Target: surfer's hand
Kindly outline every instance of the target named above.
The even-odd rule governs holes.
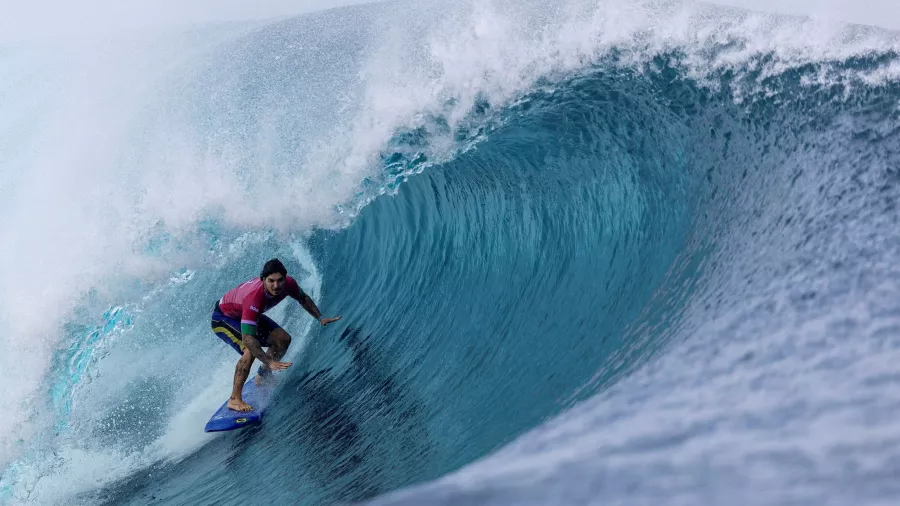
[[[323,327],[330,323],[337,321],[341,319],[341,316],[340,316],[333,318],[327,318],[323,316],[320,320],[319,320]]]
[[[292,362],[283,362],[272,360],[266,364],[269,369],[274,370],[282,370],[286,369],[292,365]]]

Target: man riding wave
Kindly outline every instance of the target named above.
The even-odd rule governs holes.
[[[212,331],[241,355],[236,366],[232,393],[227,403],[228,408],[238,411],[249,411],[254,409],[242,400],[242,387],[248,376],[254,359],[259,359],[262,363],[258,371],[260,378],[266,378],[275,370],[282,370],[290,367],[293,363],[280,361],[290,345],[291,336],[275,322],[263,313],[275,306],[287,297],[297,300],[304,309],[324,326],[341,319],[341,315],[330,319],[324,317],[312,299],[304,292],[295,279],[287,275],[287,270],[276,257],[266,262],[258,278],[247,281],[229,291],[215,304],[211,318]],[[264,346],[268,348],[268,353],[263,351]]]

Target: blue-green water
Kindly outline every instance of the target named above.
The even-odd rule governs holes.
[[[894,480],[900,460],[896,363],[900,333],[897,210],[900,135],[895,34],[847,30],[821,46],[794,34],[799,20],[773,20],[761,29],[740,12],[698,9],[675,41],[640,24],[612,43],[600,41],[618,17],[601,5],[591,17],[472,8],[418,11],[408,5],[384,4],[320,13],[233,33],[165,71],[127,122],[110,180],[130,192],[114,208],[141,232],[126,243],[145,270],[125,268],[110,290],[85,293],[65,321],[30,415],[48,429],[12,444],[0,496],[11,503],[160,504],[636,504],[891,504],[900,494]],[[289,368],[262,427],[212,436],[201,433],[206,419],[227,395],[235,355],[207,329],[210,304],[277,255],[328,315],[344,315],[341,321],[321,329],[297,306],[286,303],[271,313],[294,337]],[[556,46],[528,45],[537,26],[557,34]],[[498,50],[491,38],[525,46]],[[785,46],[760,45],[779,34]],[[681,12],[673,3],[654,15]],[[383,24],[395,16],[403,30]]]

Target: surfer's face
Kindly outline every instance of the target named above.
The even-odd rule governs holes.
[[[264,284],[266,292],[270,295],[275,296],[279,295],[284,289],[285,283],[285,278],[282,274],[278,273],[274,273],[267,276],[264,280]]]

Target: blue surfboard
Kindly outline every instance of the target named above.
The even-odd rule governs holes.
[[[248,412],[241,412],[232,410],[227,407],[227,400],[222,405],[212,416],[205,427],[205,432],[229,431],[255,425],[259,425],[268,405],[275,386],[271,380],[263,386],[256,386],[255,376],[245,383],[242,390],[242,399],[254,409]]]

